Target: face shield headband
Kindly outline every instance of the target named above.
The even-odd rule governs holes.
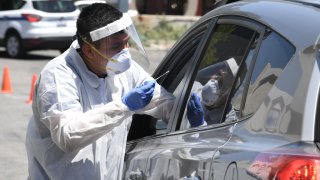
[[[120,19],[115,21],[111,23],[106,26],[100,28],[90,32],[89,34],[91,38],[92,41],[94,42],[101,39],[109,36],[115,33],[125,29],[131,25],[133,24],[131,18],[127,13],[123,13],[123,15]]]
[[[130,16],[126,13],[123,13],[123,16],[119,19],[105,26],[88,33],[93,43],[104,38],[110,37],[118,32],[122,31],[130,37],[128,42],[129,48],[118,49],[118,53],[109,58],[97,49],[90,43],[86,39],[85,37],[80,36],[82,40],[92,48],[96,52],[102,57],[108,60],[106,67],[104,67],[109,75],[122,73],[128,69],[130,66],[131,53],[133,57],[143,61],[149,65],[149,63],[146,58],[147,56],[144,49]]]
[[[137,32],[130,16],[128,13],[123,13],[123,15],[120,19],[115,21],[111,23],[106,26],[100,28],[90,32],[89,34],[92,41],[93,42],[109,36],[114,34],[122,30],[126,30],[129,34],[130,37],[135,44],[136,48],[138,48],[138,50],[145,54],[145,51],[141,42],[139,36]]]

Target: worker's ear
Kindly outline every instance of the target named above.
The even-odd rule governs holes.
[[[88,44],[84,43],[82,47],[82,53],[87,57],[91,59],[94,57],[93,50]]]

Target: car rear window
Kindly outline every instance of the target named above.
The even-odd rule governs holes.
[[[0,11],[9,10],[14,10],[19,9],[26,3],[25,1],[15,0],[1,0],[0,3]]]
[[[64,12],[71,12],[76,10],[76,8],[73,2],[71,1],[55,1],[52,0],[48,1],[33,1],[33,5],[35,9],[46,12],[51,12],[55,13]]]
[[[295,47],[289,42],[278,34],[271,31],[266,33],[264,37],[258,54],[253,72],[251,78],[250,82],[247,96],[243,112],[243,115],[249,115],[255,112],[260,106],[270,90],[277,79],[281,74],[283,70],[290,60],[295,52]]]

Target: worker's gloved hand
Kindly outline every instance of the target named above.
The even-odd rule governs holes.
[[[144,82],[140,85],[136,87],[122,97],[122,102],[132,111],[137,110],[143,108],[150,103],[154,93],[154,90],[156,82],[155,80],[150,80],[152,81],[146,81]]]
[[[205,123],[204,118],[204,111],[201,103],[200,100],[199,96],[194,93],[192,93],[190,98],[188,102],[187,109],[187,117],[191,126],[191,127],[195,127],[203,125]]]

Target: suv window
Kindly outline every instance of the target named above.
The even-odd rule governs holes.
[[[0,3],[0,11],[9,10],[13,10],[20,9],[25,3],[25,1],[17,0],[2,0]]]
[[[246,116],[250,115],[256,111],[263,102],[274,83],[282,72],[282,71],[289,61],[293,55],[295,50],[294,46],[275,32],[269,31],[264,36],[255,62],[253,71],[251,76],[249,70],[252,63],[252,58],[256,52],[256,48],[257,42],[253,43],[250,49],[248,57],[244,62],[241,70],[237,79],[238,84],[235,87],[235,92],[231,100],[230,107],[229,106],[230,111],[228,112],[226,117],[226,121],[235,120],[242,116]],[[249,82],[249,84],[243,110],[241,115],[241,100],[245,90],[245,82]]]
[[[32,2],[35,9],[40,10],[46,12],[66,12],[71,12],[76,10],[76,8],[73,2],[74,1],[34,1]]]
[[[225,105],[235,77],[237,73],[241,60],[243,59],[255,33],[253,30],[238,25],[230,24],[218,24],[214,31],[208,47],[204,52],[204,56],[202,60],[192,87],[191,93],[196,94],[199,98],[205,114],[204,115],[205,120],[208,125],[220,123]],[[197,118],[193,119],[189,115],[187,118],[187,107],[186,107],[183,119],[181,123],[180,130],[190,128],[190,122],[197,121]]]

